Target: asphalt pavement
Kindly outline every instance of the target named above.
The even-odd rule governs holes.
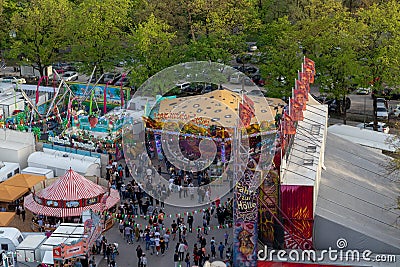
[[[118,243],[118,248],[119,254],[116,258],[117,267],[129,267],[138,266],[138,259],[136,255],[136,249],[139,244],[144,250],[145,246],[145,241],[133,242],[133,244],[128,244],[123,238],[118,229],[118,224],[116,223],[113,228],[106,232],[105,235],[108,243]],[[209,207],[209,205],[205,205],[201,207],[197,207],[192,209],[170,206],[166,204],[164,210],[166,213],[165,224],[165,228],[170,228],[172,221],[177,219],[176,214],[182,214],[186,212],[198,211],[194,215],[193,232],[187,234],[188,248],[191,258],[191,266],[193,266],[193,248],[195,243],[197,243],[197,231],[194,229],[202,225],[202,212],[198,212],[200,209]],[[148,267],[159,266],[166,266],[164,267],[174,266],[174,262],[173,260],[175,247],[178,241],[177,238],[174,242],[171,237],[169,248],[164,255],[150,255],[150,251],[145,251],[148,261]],[[213,215],[210,224],[211,230],[208,231],[208,235],[204,235],[207,240],[206,252],[210,254],[210,243],[211,237],[215,237],[216,243],[224,242],[224,234],[227,230],[229,234],[228,244],[232,244],[233,228],[219,229],[214,229],[218,224],[217,220]],[[142,229],[148,223],[146,219],[139,218],[134,221],[142,225]],[[99,267],[107,267],[107,260],[102,260],[99,265]],[[219,254],[217,250],[217,258],[214,260],[220,260],[218,256]],[[186,263],[183,262],[181,266],[186,266]],[[184,216],[185,222],[186,224],[186,216]],[[224,202],[225,198],[221,200]]]

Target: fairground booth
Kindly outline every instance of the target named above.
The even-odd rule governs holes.
[[[108,184],[106,180],[98,177],[92,177],[90,180],[70,169],[61,177],[50,180],[46,180],[47,184],[42,190],[38,186],[32,194],[25,197],[24,202],[25,208],[33,213],[35,217],[32,223],[32,229],[36,231],[54,231],[57,225],[63,222],[73,222],[77,223],[81,222],[83,212],[89,210],[100,213],[104,211],[112,211],[120,200],[118,191],[105,186]],[[103,227],[107,229],[112,226],[113,220],[110,218]]]
[[[15,211],[15,208],[23,202],[23,197],[30,193],[31,189],[37,184],[45,180],[45,176],[32,175],[28,174],[17,174],[6,180],[0,184],[0,207],[2,211]]]
[[[75,263],[79,261],[84,266],[88,266],[88,260],[92,254],[92,249],[95,244],[95,241],[100,237],[102,230],[102,219],[96,213],[89,211],[89,218],[83,223],[62,223],[40,247],[42,262],[55,267],[68,266],[76,266]]]
[[[221,88],[206,94],[161,100],[152,110],[145,120],[146,124],[145,130],[148,154],[154,159],[159,160],[175,158],[187,158],[187,164],[192,164],[191,160],[198,164],[208,166],[211,162],[211,172],[210,183],[220,178],[221,174],[224,173],[224,168],[231,159],[232,138],[237,127],[243,132],[243,143],[247,143],[251,152],[261,148],[262,136],[270,135],[273,127],[273,113],[263,97],[245,95]],[[180,151],[175,151],[174,146],[175,140],[179,145]],[[213,143],[216,147],[216,154],[214,158],[214,154]],[[169,141],[162,144],[162,139]],[[180,152],[185,156],[180,157]],[[211,143],[204,142],[202,141],[211,141]],[[203,169],[201,165],[197,167]]]

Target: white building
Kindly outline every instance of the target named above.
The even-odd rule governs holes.
[[[9,162],[15,162],[19,164],[23,168],[27,167],[27,160],[29,155],[35,151],[35,139],[33,133],[29,132],[23,132],[7,129],[0,129],[0,161]]]

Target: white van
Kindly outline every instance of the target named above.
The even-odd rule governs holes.
[[[20,173],[20,167],[19,163],[5,162],[1,162],[0,160],[0,182],[2,182],[6,180],[19,173]]]
[[[17,228],[11,227],[0,227],[0,249],[6,251],[14,251],[15,253],[16,248],[24,239],[21,233]]]
[[[245,75],[241,72],[236,72],[232,74],[231,74],[229,78],[229,82],[233,84],[240,84],[242,81]]]

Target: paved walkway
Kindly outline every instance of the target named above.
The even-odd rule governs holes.
[[[132,244],[127,244],[118,230],[118,226],[117,224],[105,234],[108,242],[119,244],[119,254],[116,258],[117,267],[129,267],[138,266],[138,259],[136,255],[136,247],[140,244],[142,248],[145,248],[145,242],[135,242]],[[178,240],[172,241],[172,238],[170,241],[169,247],[164,256],[160,255],[150,255],[150,251],[147,251],[146,255],[148,259],[148,267],[157,266],[166,266],[164,267],[174,266],[173,258],[174,254],[174,250]],[[229,234],[228,244],[232,244],[232,239],[233,231],[231,227],[227,229],[212,229],[208,231],[208,235],[205,236],[207,240],[207,244],[206,248],[207,254],[210,253],[210,243],[211,237],[215,237],[216,243],[224,242],[224,234],[227,230]],[[166,212],[165,225],[166,228],[170,228],[172,221],[176,219],[176,214],[178,213],[182,214],[185,212],[191,212],[195,210],[199,210],[199,208],[182,208],[165,205],[164,211]],[[193,266],[193,247],[197,240],[197,233],[194,229],[192,233],[188,233],[187,238],[190,256],[191,258],[191,266]],[[202,225],[202,213],[195,213],[193,228],[195,228]],[[218,224],[216,219],[213,215],[210,223],[210,227],[214,227]],[[147,220],[138,218],[135,221],[140,224],[147,225]],[[107,267],[106,260],[103,260],[98,267]],[[219,254],[217,249],[217,258],[214,260],[220,260],[218,256]],[[181,266],[187,266],[184,262]],[[206,208],[209,206],[204,206],[201,208]],[[221,200],[224,202],[225,198]],[[170,214],[173,216],[170,218]]]

